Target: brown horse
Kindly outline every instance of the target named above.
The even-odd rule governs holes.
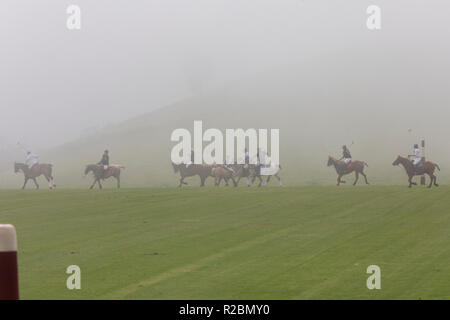
[[[56,188],[52,174],[52,164],[35,164],[30,170],[27,164],[21,163],[14,163],[14,172],[16,173],[20,171],[24,173],[25,180],[22,189],[24,189],[29,179],[33,180],[36,186],[36,189],[39,189],[39,186],[36,180],[36,178],[42,175],[46,178],[49,184],[50,189]]]
[[[341,183],[345,183],[345,181],[341,180],[341,177],[350,173],[354,171],[355,173],[355,180],[353,184],[355,186],[359,178],[359,174],[363,175],[365,179],[366,184],[369,184],[366,174],[363,171],[365,166],[369,165],[365,162],[356,160],[351,162],[349,167],[344,161],[337,160],[336,158],[329,156],[327,166],[334,166],[338,175],[337,182],[338,187]]]
[[[117,181],[117,188],[120,188],[120,177],[121,169],[124,169],[125,167],[121,165],[110,165],[105,171],[103,165],[93,164],[88,164],[90,165],[86,165],[85,172],[84,171],[85,177],[91,170],[94,176],[94,181],[92,185],[90,187],[92,190],[96,183],[98,183],[99,188],[102,189],[102,184],[101,186],[100,180],[104,180],[109,178],[111,177],[115,177]]]
[[[416,175],[428,174],[430,178],[430,183],[428,188],[432,188],[433,182],[436,187],[438,186],[436,180],[437,179],[434,173],[436,167],[440,172],[439,166],[435,163],[428,161],[423,162],[421,167],[414,166],[414,165],[409,159],[399,156],[393,163],[394,166],[401,164],[404,168],[408,176],[409,185],[410,189],[412,185],[416,185],[418,183],[412,182],[412,178]]]
[[[172,162],[172,165],[175,173],[180,172],[180,177],[181,175],[180,182],[179,187],[180,187],[184,184],[188,184],[183,180],[187,177],[196,176],[194,175],[199,175],[201,181],[200,186],[204,186],[206,178],[211,175],[212,170],[212,166],[210,165],[196,164],[192,164],[187,167],[186,164],[182,163],[180,164],[176,164]]]
[[[213,167],[211,171],[211,175],[215,178],[215,186],[219,186],[222,179],[224,179],[226,186],[230,185],[228,183],[229,179],[231,179],[232,180],[235,187],[237,186],[235,179],[234,181],[233,173],[223,167],[223,165],[217,165]]]

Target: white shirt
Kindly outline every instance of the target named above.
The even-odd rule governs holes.
[[[414,156],[417,158],[422,158],[421,150],[417,148],[415,149],[414,150]]]
[[[38,156],[32,153],[28,153],[30,154],[27,154],[26,163],[29,167],[30,168],[38,162]]]

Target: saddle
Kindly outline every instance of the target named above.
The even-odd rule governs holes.
[[[353,162],[351,160],[347,165],[344,161],[340,160],[339,162],[339,166],[343,169],[347,169],[345,170],[351,169],[351,166]]]
[[[411,162],[413,166],[414,172],[419,173],[421,173],[423,170],[424,166],[424,162],[422,159],[421,161],[416,164],[417,165],[415,165],[412,160]]]

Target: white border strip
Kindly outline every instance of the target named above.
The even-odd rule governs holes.
[[[9,224],[0,224],[0,252],[6,252],[17,251],[17,244],[16,231],[13,225]]]

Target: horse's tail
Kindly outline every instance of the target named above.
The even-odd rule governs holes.
[[[434,163],[435,167],[440,171],[440,168],[438,164],[436,163]]]
[[[367,162],[363,162],[366,167],[368,167],[368,166]]]

